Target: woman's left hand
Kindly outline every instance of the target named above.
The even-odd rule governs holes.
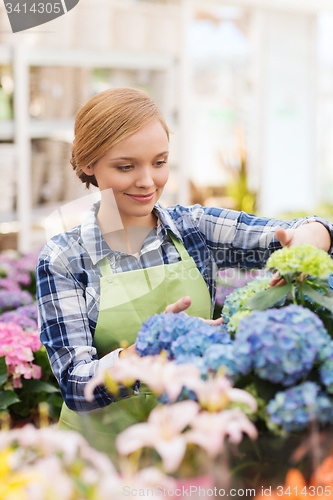
[[[275,235],[276,239],[281,243],[282,247],[290,247],[306,243],[314,246],[327,252],[331,246],[331,238],[329,232],[324,225],[318,222],[311,222],[302,225],[295,229],[289,229],[277,228]]]
[[[325,251],[329,251],[331,244],[331,238],[329,232],[324,225],[318,222],[310,222],[312,223],[307,223],[295,229],[289,229],[277,228],[275,235],[276,239],[281,243],[282,247],[290,247],[305,243],[313,245]],[[277,271],[273,276],[270,282],[270,286],[280,286],[286,283],[284,279],[280,277]]]
[[[168,313],[171,312],[175,313],[184,312],[191,304],[191,298],[188,296],[186,296],[171,304],[166,307],[164,313]],[[215,320],[209,319],[205,319],[200,317],[198,318],[205,322],[215,326],[223,323],[223,321],[222,317]]]

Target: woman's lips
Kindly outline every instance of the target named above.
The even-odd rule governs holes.
[[[142,202],[142,203],[151,201],[154,198],[155,192],[154,192],[147,195],[133,195],[125,193],[129,196],[129,197],[137,201]]]

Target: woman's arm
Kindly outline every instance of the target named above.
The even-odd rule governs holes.
[[[270,254],[283,246],[295,245],[301,243],[310,243],[326,250],[332,255],[332,247],[333,225],[329,222],[316,216],[285,221],[276,219],[259,217],[243,212],[207,207],[193,206],[192,211],[193,215],[211,253],[213,259],[220,268],[232,267],[257,268],[263,267]]]
[[[85,400],[83,392],[85,384],[96,373],[99,368],[112,365],[118,353],[111,353],[100,360],[97,359],[97,352],[93,343],[93,338],[88,320],[85,296],[85,288],[70,271],[70,267],[64,253],[59,252],[59,257],[52,259],[41,255],[36,271],[40,337],[47,350],[52,369],[58,381],[64,400],[69,408],[76,411],[87,411],[107,405],[113,400],[103,387],[97,387],[94,402],[89,403]]]

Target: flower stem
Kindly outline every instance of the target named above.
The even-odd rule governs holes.
[[[299,287],[300,297],[300,301],[302,306],[305,306],[304,296],[302,284],[300,284]]]

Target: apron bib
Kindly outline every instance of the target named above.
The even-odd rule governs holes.
[[[126,340],[130,345],[134,343],[143,322],[156,313],[162,313],[168,305],[187,295],[191,297],[192,302],[186,313],[207,319],[211,319],[211,298],[206,284],[195,263],[179,240],[170,233],[168,233],[181,258],[180,262],[120,273],[113,274],[106,256],[99,264],[102,275],[100,279],[100,309],[94,338],[94,342],[99,358],[113,350],[119,347],[121,341]],[[135,407],[139,405],[147,413],[154,404],[151,398],[144,394],[113,403],[99,410],[79,414],[70,410],[63,404],[58,427],[79,431],[96,448],[112,455],[114,451],[114,438],[119,432],[135,422]]]

